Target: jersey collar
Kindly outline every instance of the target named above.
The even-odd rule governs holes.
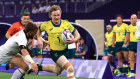
[[[109,35],[112,31],[109,31],[111,32],[108,32]]]
[[[25,27],[21,22],[20,20],[20,24]]]
[[[117,27],[120,27],[123,23],[119,26],[117,23]]]
[[[137,26],[135,25],[131,24],[133,25],[131,26]]]
[[[60,27],[61,23],[61,19],[60,21],[60,24],[59,25],[55,25],[51,19],[51,23],[52,23],[54,27]]]

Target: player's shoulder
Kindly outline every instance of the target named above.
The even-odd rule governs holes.
[[[117,26],[117,24],[112,27],[114,28],[118,27]]]
[[[11,25],[16,25],[14,26],[18,25],[22,25],[21,24],[20,22],[16,22]]]
[[[133,25],[131,24],[127,25],[130,27]]]
[[[107,35],[109,33],[107,32],[104,34]]]
[[[128,24],[124,23],[121,24],[124,26],[128,26]]]
[[[66,24],[70,24],[71,23],[67,20],[61,20],[62,23]]]
[[[50,21],[45,21],[40,25],[49,25],[51,23],[51,19]]]
[[[22,24],[20,22],[16,22],[12,24],[12,27],[16,27]]]

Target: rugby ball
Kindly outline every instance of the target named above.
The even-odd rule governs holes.
[[[70,39],[72,35],[72,34],[69,30],[65,29],[64,30],[61,35],[62,40],[65,44],[66,43],[66,39]]]

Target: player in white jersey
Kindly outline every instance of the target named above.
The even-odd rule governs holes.
[[[17,79],[21,77],[29,68],[26,62],[25,61],[25,60],[30,63],[31,63],[32,67],[34,72],[38,72],[38,68],[37,66],[32,59],[29,54],[25,47],[26,47],[27,41],[28,39],[32,39],[33,37],[36,33],[38,28],[37,27],[37,26],[31,23],[28,23],[25,28],[25,29],[20,31],[6,41],[6,43],[1,46],[0,47],[0,64],[8,62],[13,63],[11,64],[20,68],[18,69],[14,72],[12,78],[10,79]],[[21,51],[22,55],[18,54],[17,52],[18,52]]]

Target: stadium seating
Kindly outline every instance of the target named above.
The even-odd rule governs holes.
[[[85,13],[86,9],[87,8],[94,4],[96,2],[92,0],[60,0],[58,3],[57,0],[35,0],[37,1],[29,0],[19,0],[21,1],[17,0],[11,0],[13,1],[9,0],[1,0],[0,3],[0,11],[1,9],[0,15],[1,17],[5,17],[3,15],[3,5],[4,7],[4,14],[6,18],[14,17],[15,16],[19,16],[20,14],[20,13],[22,6],[28,7],[31,13],[32,8],[34,5],[38,7],[39,2],[40,3],[44,3],[45,5],[46,1],[49,1],[51,5],[56,4],[56,5],[60,5],[64,13],[66,12],[75,13]]]

